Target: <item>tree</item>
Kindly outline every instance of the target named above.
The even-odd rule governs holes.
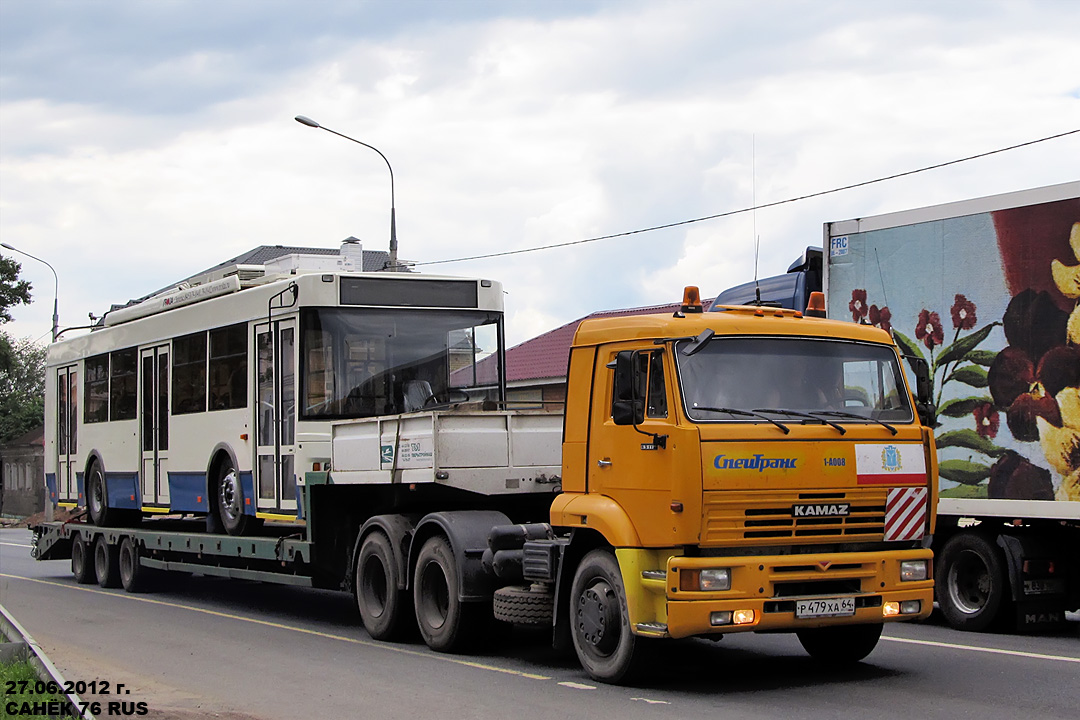
[[[0,331],[0,442],[6,443],[34,428],[42,425],[44,418],[44,387],[46,348],[28,338],[16,340],[4,331]]]
[[[32,287],[28,280],[19,280],[18,276],[22,266],[11,258],[0,256],[0,324],[10,322],[12,318],[10,311],[10,307],[21,304],[28,304],[32,301],[30,292]]]
[[[28,338],[17,340],[4,331],[0,331],[0,442],[7,442],[42,424],[44,417],[45,348]],[[28,281],[19,279],[21,265],[10,258],[0,256],[0,324],[12,321],[10,310],[13,306],[31,303],[31,286]]]

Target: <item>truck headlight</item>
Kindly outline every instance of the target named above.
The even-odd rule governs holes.
[[[703,591],[723,591],[730,590],[731,586],[730,568],[711,568],[701,570],[699,578],[699,588]]]
[[[692,569],[680,571],[680,589],[684,591],[701,591],[710,592],[731,590],[731,577],[730,568],[708,568],[704,569]]]
[[[901,581],[923,581],[928,579],[928,564],[926,560],[907,560],[900,563],[900,577]]]

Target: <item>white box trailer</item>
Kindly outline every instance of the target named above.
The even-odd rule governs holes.
[[[938,448],[941,487],[935,548],[938,603],[952,626],[975,630],[1012,619],[1028,629],[1063,622],[1065,612],[1080,607],[1080,292],[1080,181],[879,216],[825,223],[825,285],[829,317],[889,328],[907,355],[925,358],[932,370],[934,406],[930,417]]]

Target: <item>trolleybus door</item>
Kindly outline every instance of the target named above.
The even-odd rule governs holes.
[[[56,498],[50,498],[50,502],[63,501],[78,500],[78,489],[76,477],[76,468],[78,413],[77,393],[78,389],[78,373],[76,365],[57,369],[57,418],[56,439],[57,455]]]
[[[159,346],[141,350],[141,375],[142,387],[140,408],[141,446],[141,463],[142,501],[143,505],[169,506],[169,490],[167,474],[167,461],[169,442],[169,346]]]
[[[288,511],[293,514],[297,509],[295,463],[296,397],[296,323],[294,319],[284,319],[256,326],[257,386],[257,456],[255,465],[257,508],[263,511]]]

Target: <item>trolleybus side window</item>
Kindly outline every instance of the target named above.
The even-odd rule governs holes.
[[[89,423],[106,422],[109,417],[108,405],[109,399],[109,358],[108,354],[96,355],[85,360],[84,393],[85,401],[84,422]]]
[[[137,349],[133,348],[111,353],[110,357],[111,363],[109,397],[109,420],[127,420],[136,418],[137,408]]]
[[[247,406],[247,339],[248,327],[246,323],[231,326],[210,331],[209,342],[209,387],[210,401],[209,406],[211,410],[243,408]]]
[[[202,412],[206,411],[207,365],[207,332],[201,332],[173,339],[172,361],[173,367],[172,387],[173,391],[172,410],[174,415]]]

